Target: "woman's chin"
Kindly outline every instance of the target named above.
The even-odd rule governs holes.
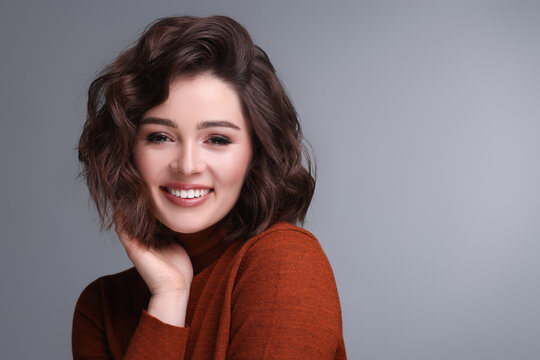
[[[215,229],[216,223],[208,224],[191,224],[187,227],[186,224],[181,224],[166,222],[161,221],[164,226],[169,230],[179,235],[193,235],[199,233],[203,233],[210,230]]]

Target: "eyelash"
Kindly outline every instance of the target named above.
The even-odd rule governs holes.
[[[232,141],[228,138],[224,136],[220,135],[214,135],[209,138],[208,142],[211,144],[219,146],[224,146],[232,143]]]
[[[154,144],[157,144],[165,142],[170,139],[165,135],[160,133],[151,133],[153,134],[149,134],[146,138],[147,141]]]
[[[206,141],[212,145],[221,146],[225,146],[231,144],[232,142],[230,139],[222,135],[213,135]],[[170,140],[169,137],[163,134],[159,133],[150,133],[146,138],[147,141],[153,144],[158,144],[166,142]]]

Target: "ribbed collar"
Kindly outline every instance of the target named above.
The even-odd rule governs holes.
[[[223,241],[225,235],[225,231],[224,227],[217,224],[198,233],[188,234],[184,234],[178,235],[178,239],[189,255],[193,266],[194,274],[196,275],[219,258],[230,244]]]

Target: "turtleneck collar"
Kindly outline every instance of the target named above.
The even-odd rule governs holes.
[[[226,232],[223,226],[219,223],[199,232],[191,234],[178,234],[178,240],[185,249],[189,255],[193,266],[194,274],[197,274],[218,259],[228,246],[230,244],[223,241]]]

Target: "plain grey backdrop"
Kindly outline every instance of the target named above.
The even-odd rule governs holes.
[[[0,6],[1,86],[1,263],[0,348],[4,359],[70,359],[70,335],[73,307],[84,286],[99,276],[131,267],[114,235],[100,232],[83,182],[75,178],[79,170],[75,149],[85,116],[86,89],[97,72],[132,42],[151,21],[170,14],[229,15],[246,26],[258,44],[268,52],[298,111],[306,134],[318,158],[318,188],[305,227],[317,235],[334,269],[342,304],[345,338],[349,359],[540,359],[540,5],[538,1],[352,1],[348,2],[274,1],[11,1],[2,1]]]

